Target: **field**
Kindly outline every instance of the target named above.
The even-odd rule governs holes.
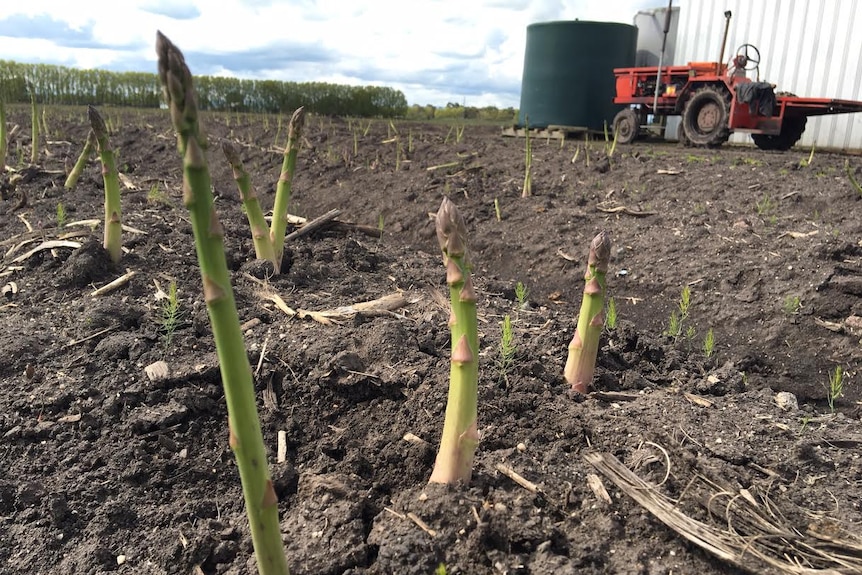
[[[220,143],[235,143],[267,209],[271,208],[287,128],[274,116],[205,114],[210,141],[208,156],[262,419],[293,574],[431,574],[442,563],[449,574],[563,574],[795,573],[788,560],[833,573],[858,573],[862,564],[861,347],[862,330],[862,196],[844,170],[862,181],[862,160],[817,150],[765,153],[752,148],[696,149],[651,141],[618,148],[608,162],[606,142],[533,140],[533,196],[522,198],[525,141],[500,137],[499,127],[308,118],[289,212],[310,220],[338,208],[338,223],[288,241],[289,270],[273,277],[254,257],[251,234]],[[29,110],[12,108],[8,124],[21,126],[11,141],[2,178],[3,302],[0,347],[2,466],[0,485],[0,571],[7,573],[254,573],[254,565],[236,465],[228,444],[225,406],[188,216],[181,200],[181,165],[167,112],[104,108],[123,179],[123,260],[113,267],[101,245],[102,230],[75,222],[103,218],[103,186],[98,161],[91,161],[74,191],[64,190],[64,164],[78,156],[87,131],[84,108],[48,108],[39,168],[29,168]],[[466,216],[480,315],[480,441],[472,484],[455,487],[428,485],[443,419],[450,366],[445,274],[431,219],[446,194]],[[601,229],[614,241],[608,285],[619,321],[602,336],[593,394],[571,394],[561,375],[580,302],[588,245]],[[372,313],[347,309],[328,325],[299,310],[321,312],[393,295],[401,305]],[[162,309],[174,281],[178,307],[173,328],[166,329]],[[500,361],[503,317],[512,324],[512,362]],[[668,326],[687,286],[691,300],[677,330]],[[96,296],[92,291],[131,271],[127,283]],[[828,391],[837,366],[843,370],[843,394]],[[82,245],[34,250],[44,242],[59,239]],[[162,360],[168,375],[149,377],[144,369]],[[286,440],[286,461],[275,463],[279,432]],[[289,315],[274,303],[273,293],[297,313]]]

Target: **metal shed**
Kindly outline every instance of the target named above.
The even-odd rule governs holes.
[[[730,9],[733,13],[725,55],[726,60],[733,57],[737,47],[746,43],[754,44],[761,53],[760,78],[777,85],[776,89],[805,97],[821,97],[862,100],[862,38],[857,27],[862,20],[862,0],[687,0],[677,0],[680,11],[675,46],[674,63],[680,65],[693,61],[714,61],[718,58],[723,31],[723,12]],[[811,117],[799,145],[862,151],[862,113]],[[730,142],[745,143],[751,141],[747,134],[733,134]]]

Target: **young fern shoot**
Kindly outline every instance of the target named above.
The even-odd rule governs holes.
[[[830,373],[827,390],[827,402],[831,413],[835,413],[835,402],[843,395],[844,383],[844,373],[841,366],[836,366],[835,370]]]
[[[850,164],[849,160],[845,160],[844,166],[846,175],[854,188],[861,196],[862,194],[862,186],[856,178],[854,172],[854,170]],[[0,146],[0,152],[4,151],[3,150],[2,146]]]
[[[236,457],[259,575],[287,575],[288,569],[279,524],[277,498],[266,462],[266,453],[257,409],[252,373],[245,347],[224,250],[224,231],[214,207],[210,175],[205,152],[207,140],[201,128],[192,77],[181,51],[159,31],[156,45],[159,79],[177,136],[179,151],[183,159],[183,201],[189,211],[203,287],[203,292],[217,351],[228,414],[229,444]]]
[[[499,357],[497,361],[499,370],[499,379],[508,385],[508,375],[515,363],[515,358],[517,351],[510,315],[506,314],[501,323],[501,338],[499,350]]]
[[[605,323],[608,331],[613,331],[616,329],[618,322],[618,315],[615,301],[616,300],[612,297],[608,299],[607,304]]]
[[[161,301],[159,321],[164,347],[168,348],[172,345],[175,333],[179,326],[182,318],[182,312],[179,301],[177,284],[175,280],[171,280],[168,287],[168,291],[164,296]]]
[[[477,326],[476,297],[467,256],[467,234],[464,219],[452,201],[445,196],[436,216],[436,232],[446,268],[446,280],[450,290],[451,313],[449,323],[451,335],[450,383],[443,431],[440,445],[430,482],[445,483],[470,482],[473,460],[479,438],[477,427],[478,372],[478,330]]]
[[[604,325],[603,315],[606,290],[606,275],[608,270],[611,251],[611,241],[609,233],[602,231],[592,240],[589,253],[587,268],[584,278],[585,282],[583,297],[576,329],[568,348],[568,355],[564,371],[565,378],[574,391],[585,394],[592,383],[594,373],[600,338]]]

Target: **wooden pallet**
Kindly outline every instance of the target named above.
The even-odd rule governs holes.
[[[585,127],[554,125],[550,125],[546,128],[529,128],[530,138],[545,139],[567,139],[574,136],[582,137],[586,134],[599,135],[600,131],[590,129]],[[515,125],[502,128],[502,135],[506,137],[526,137],[527,130],[523,127]]]

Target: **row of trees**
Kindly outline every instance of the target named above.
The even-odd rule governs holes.
[[[200,76],[195,79],[201,109],[208,110],[262,113],[287,113],[303,105],[309,111],[317,114],[368,117],[404,117],[409,108],[403,92],[388,87],[368,86],[351,86],[316,82],[308,83],[284,82],[273,80],[248,80],[222,77]],[[0,59],[0,98],[9,103],[29,103],[32,94],[39,103],[54,105],[72,105],[91,104],[136,107],[160,107],[161,93],[157,74],[134,72],[113,72],[102,70],[86,70],[43,64],[24,64]]]
[[[436,107],[432,105],[421,106],[414,104],[407,109],[405,117],[411,120],[425,120],[442,119],[455,120],[459,119],[470,120],[480,120],[498,122],[517,122],[518,110],[512,107],[500,109],[492,106],[481,107],[465,106],[454,103],[449,103],[444,107]]]

